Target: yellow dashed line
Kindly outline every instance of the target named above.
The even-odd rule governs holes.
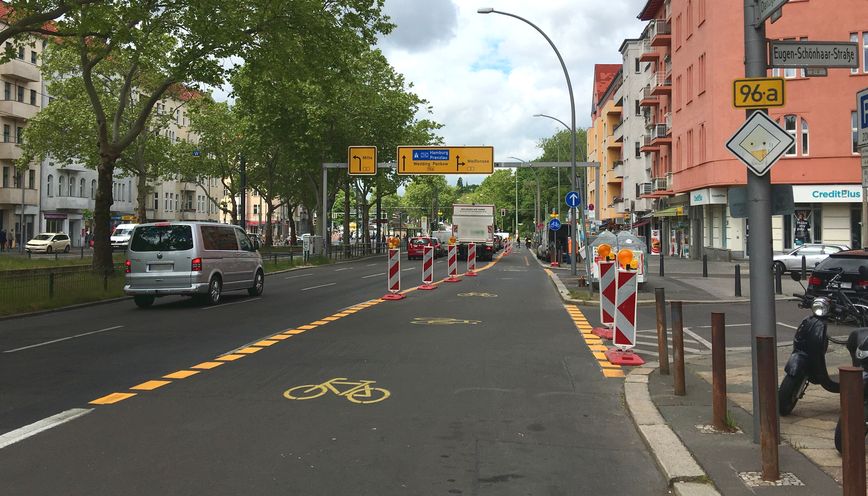
[[[222,361],[234,361],[244,357],[245,356],[247,356],[243,354],[229,354],[218,357],[217,360]]]
[[[319,321],[315,321],[310,324],[311,325],[317,326],[327,324],[328,322],[324,320],[317,320]]]
[[[334,316],[330,316],[322,319],[322,320],[330,322],[333,321],[338,320],[341,318],[339,317]]]
[[[113,393],[97,399],[90,402],[90,404],[98,405],[102,405],[113,404],[131,397],[136,395],[138,393]]]
[[[333,315],[335,317],[345,317],[350,315],[350,312],[349,312],[343,311],[345,312],[340,312]]]
[[[267,339],[272,340],[276,340],[281,341],[289,338],[293,336],[291,335],[278,334],[276,335],[271,336]]]
[[[254,347],[250,346],[252,347],[247,347],[236,351],[236,353],[245,354],[250,354],[255,353],[263,349],[258,347]]]
[[[306,332],[306,329],[297,328],[299,329],[295,329],[288,331],[286,331],[285,334],[296,335],[296,334],[300,334]]]
[[[188,370],[182,370],[162,376],[168,379],[184,379],[193,375],[200,373],[200,371]]]
[[[271,340],[263,340],[253,344],[256,346],[260,346],[264,347],[271,346],[277,343],[279,341]]]
[[[620,365],[609,363],[611,362],[605,361],[600,361],[599,363],[603,368],[620,369],[621,367]]]
[[[597,351],[604,352],[608,350],[609,349],[605,346],[601,345],[589,345],[589,349],[592,351]]]
[[[605,377],[616,378],[622,378],[626,376],[622,370],[610,369],[603,369],[603,374]]]
[[[171,383],[171,381],[153,380],[148,381],[132,387],[129,389],[136,390],[150,391]]]
[[[313,329],[317,327],[317,325],[303,325],[305,326],[300,326],[296,329],[303,330],[309,330]]]
[[[602,352],[592,352],[595,358],[600,361],[607,361],[607,359],[604,353]]]
[[[192,367],[192,368],[197,369],[202,369],[207,370],[215,368],[225,364],[225,362],[217,361],[210,361],[206,362],[203,362],[199,364]]]

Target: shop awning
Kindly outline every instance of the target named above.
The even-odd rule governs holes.
[[[651,214],[651,217],[657,217],[655,218],[664,217],[669,217],[684,216],[685,208],[680,206],[672,207],[656,211]]]
[[[641,227],[650,223],[650,219],[646,218],[644,218],[644,219],[632,224],[632,228],[634,228]]]

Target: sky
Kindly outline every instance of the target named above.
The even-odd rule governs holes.
[[[638,38],[646,24],[636,18],[647,0],[607,0],[603,9],[600,0],[385,0],[385,11],[397,27],[377,44],[392,66],[414,85],[412,91],[430,102],[434,113],[428,117],[444,125],[439,132],[448,146],[494,145],[496,161],[532,160],[542,154],[537,142],[564,128],[560,123],[533,114],[549,114],[570,125],[570,104],[566,81],[557,56],[541,34],[520,20],[499,14],[477,14],[477,8],[488,7],[520,16],[535,24],[549,36],[560,52],[571,78],[575,100],[577,128],[589,128],[594,63],[621,63],[618,49],[625,38]],[[484,176],[474,175],[464,179],[472,184],[481,182]],[[449,177],[453,184],[458,178]]]

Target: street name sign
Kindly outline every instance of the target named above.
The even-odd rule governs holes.
[[[548,224],[549,229],[555,231],[559,230],[561,226],[561,222],[557,219],[551,219]]]
[[[727,143],[726,147],[734,154],[755,174],[759,176],[765,175],[774,163],[794,144],[795,139],[765,113],[757,110],[749,117]]]
[[[403,175],[426,174],[491,174],[494,170],[494,151],[492,146],[398,146],[397,151],[398,173]]]
[[[778,68],[797,68],[816,67],[839,68],[858,68],[858,44],[854,42],[802,41],[785,41],[769,40],[769,67]]]
[[[858,127],[857,144],[858,148],[861,149],[868,146],[868,88],[866,88],[857,93],[857,123]]]
[[[754,26],[757,26],[764,22],[783,6],[789,0],[758,0],[756,10],[758,18]]]
[[[373,146],[349,146],[347,160],[349,175],[376,175],[377,169],[377,148]]]
[[[578,207],[581,203],[581,198],[578,193],[574,191],[570,191],[565,197],[565,202],[568,207],[574,208]]]
[[[733,107],[740,109],[779,107],[785,105],[785,86],[783,78],[744,78],[733,80]]]

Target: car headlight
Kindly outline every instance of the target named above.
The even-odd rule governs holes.
[[[813,300],[811,305],[811,309],[813,314],[818,317],[824,317],[828,315],[830,308],[830,301],[826,298],[822,297],[818,297]]]

